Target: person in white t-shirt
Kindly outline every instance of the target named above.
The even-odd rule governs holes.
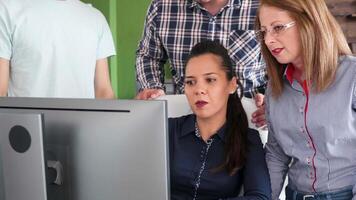
[[[110,82],[107,58],[116,54],[110,29],[104,16],[95,8],[78,0],[0,0],[0,96],[41,97],[70,98],[115,98]]]

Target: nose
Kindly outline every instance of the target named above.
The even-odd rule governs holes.
[[[204,89],[200,88],[198,89],[196,89],[195,92],[196,95],[202,95],[206,94],[206,91]]]
[[[198,83],[196,84],[195,93],[197,95],[202,95],[206,94],[206,88],[204,84]]]
[[[274,43],[275,41],[275,37],[274,36],[270,31],[266,31],[264,39],[265,44],[268,46],[268,44]]]

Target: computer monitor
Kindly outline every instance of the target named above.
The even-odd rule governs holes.
[[[0,112],[0,157],[2,162],[1,169],[6,178],[0,181],[0,185],[3,187],[0,191],[0,199],[11,200],[19,200],[23,199],[30,200],[47,200],[46,183],[46,166],[44,157],[43,136],[43,131],[42,114],[24,114],[8,113]]]
[[[49,184],[47,190],[49,200],[92,200],[105,199],[146,200],[169,199],[168,136],[166,101],[107,100],[69,99],[15,98],[5,97],[0,99],[0,113],[41,113],[44,118],[44,125],[46,157],[51,160],[58,160],[63,167],[63,185]]]

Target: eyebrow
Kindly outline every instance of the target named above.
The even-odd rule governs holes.
[[[203,76],[216,75],[217,75],[217,73],[211,72],[203,74]],[[195,78],[195,76],[185,76],[185,78]]]
[[[278,20],[275,20],[277,21],[273,21],[272,24],[271,22],[269,26],[272,26],[276,24],[276,23],[281,24],[282,24],[284,23]],[[261,24],[261,28],[264,27],[264,28],[267,26],[262,26]]]

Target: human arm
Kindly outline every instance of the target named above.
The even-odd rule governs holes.
[[[144,89],[138,93],[135,98],[135,99],[142,100],[147,100],[154,99],[160,96],[165,95],[165,94],[164,90],[160,89]]]
[[[355,72],[354,81],[353,94],[352,103],[352,107],[355,112],[356,112],[356,74]],[[356,183],[353,188],[353,196],[352,200],[356,200]]]
[[[7,96],[8,86],[9,79],[10,67],[9,60],[1,58],[0,59],[0,96]]]
[[[266,163],[264,149],[263,151],[263,146],[258,133],[256,130],[250,129],[248,136],[248,149],[245,166],[243,168],[243,192],[244,190],[243,196],[240,196],[232,198],[227,198],[223,200],[267,200],[271,199],[271,189],[270,180]]]
[[[255,123],[256,127],[261,127],[266,125],[265,108],[264,95],[259,93],[257,94],[256,94],[254,98],[257,109],[256,111],[252,113],[252,122]]]
[[[111,99],[116,98],[112,88],[110,79],[109,70],[108,58],[112,56],[116,55],[115,45],[114,42],[110,27],[106,20],[105,16],[101,12],[97,18],[99,26],[98,33],[97,49],[96,56],[94,82],[95,98],[104,99]]]
[[[10,73],[10,59],[12,55],[12,41],[11,37],[12,35],[11,33],[10,16],[4,4],[4,2],[0,2],[0,96],[7,96],[8,88]]]
[[[353,93],[352,106],[354,111],[356,112],[356,74],[355,72],[355,76],[354,80],[355,78],[354,83]],[[355,189],[355,194],[356,192],[356,187]]]
[[[115,96],[111,85],[109,73],[108,64],[107,58],[103,58],[96,61],[95,74],[94,84],[95,92],[95,98],[104,99],[111,99],[115,98]]]
[[[274,137],[274,132],[270,129],[269,128],[268,138],[265,149],[266,149],[266,160],[270,176],[271,181],[272,195],[272,199],[275,200],[279,199],[279,196],[282,191],[283,185],[287,174],[288,168],[288,164],[290,163],[291,159],[283,153],[283,151]]]
[[[269,172],[271,182],[272,196],[272,200],[276,200],[279,199],[279,196],[283,187],[284,181],[289,167],[288,166],[291,160],[291,158],[286,155],[281,147],[275,137],[275,133],[273,129],[273,125],[271,122],[271,117],[269,109],[269,98],[272,98],[270,93],[268,95],[269,90],[267,90],[267,96],[265,100],[266,110],[266,115],[268,131],[268,137],[267,142],[265,147],[266,155],[266,160]]]
[[[147,99],[152,98],[151,96],[146,94],[152,92],[152,90],[146,90],[149,89],[160,89],[164,91],[164,70],[163,66],[167,59],[167,56],[162,43],[159,37],[157,23],[157,14],[158,7],[159,2],[153,0],[148,10],[145,22],[143,35],[136,53],[136,70],[137,80],[140,85],[140,92],[136,98],[141,99]],[[161,95],[161,92],[157,93]]]

